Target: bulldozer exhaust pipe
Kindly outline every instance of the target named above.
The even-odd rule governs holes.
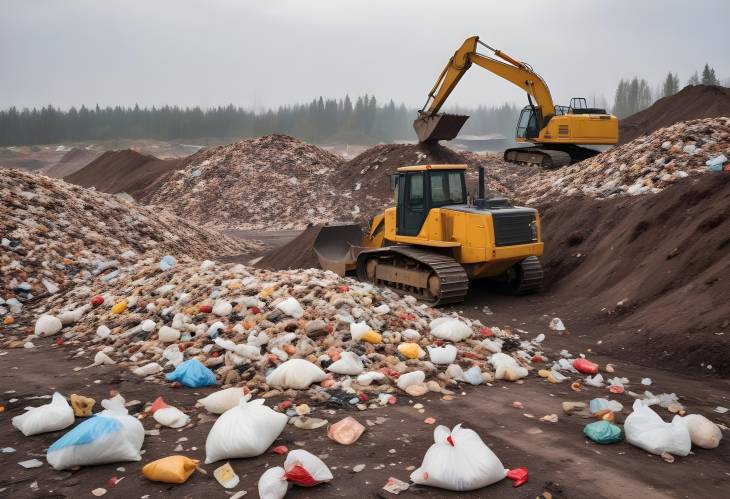
[[[436,114],[432,115],[421,115],[414,121],[413,126],[419,141],[420,142],[434,142],[440,140],[451,140],[456,137],[466,121],[470,117],[463,115],[441,114]]]
[[[485,170],[483,166],[479,166],[478,172],[479,172],[478,195],[478,199],[484,199],[485,197]]]

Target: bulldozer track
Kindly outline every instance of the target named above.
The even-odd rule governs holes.
[[[374,283],[385,286],[400,294],[411,294],[432,306],[462,302],[468,291],[469,279],[463,267],[454,258],[427,250],[408,246],[392,246],[362,252],[358,255],[357,266],[357,275],[360,280],[369,281],[366,269],[366,264],[369,259],[374,256],[380,261],[385,257],[397,255],[409,259],[419,267],[421,271],[435,275],[439,281],[439,294],[435,298],[427,287],[416,287],[397,282],[384,281],[376,279]]]
[[[512,162],[530,164],[535,164],[547,168],[559,168],[571,163],[571,156],[567,152],[556,150],[537,147],[525,147],[523,148],[517,148],[507,149],[504,154],[505,161]]]
[[[534,256],[526,258],[519,263],[520,272],[519,283],[514,292],[515,294],[520,295],[532,293],[538,291],[542,287],[543,277],[544,274],[539,259]]]

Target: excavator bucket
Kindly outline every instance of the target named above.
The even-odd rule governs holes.
[[[362,230],[358,224],[335,224],[322,227],[313,244],[314,251],[318,258],[321,267],[325,270],[329,270],[341,276],[345,275],[347,271],[355,268],[357,256],[362,249]]]
[[[441,140],[452,140],[457,136],[469,116],[448,114],[436,114],[428,116],[421,116],[414,121],[413,125],[420,142],[431,142]]]

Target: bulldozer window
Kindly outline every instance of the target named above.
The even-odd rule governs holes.
[[[423,174],[418,175],[411,175],[408,177],[409,183],[408,204],[410,209],[415,211],[424,210],[424,191]]]
[[[434,207],[456,204],[463,204],[466,202],[464,194],[463,176],[462,172],[436,171],[430,172],[431,205]]]

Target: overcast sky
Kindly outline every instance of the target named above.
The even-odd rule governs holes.
[[[574,96],[603,95],[611,101],[619,78],[639,75],[656,84],[671,70],[678,72],[683,86],[692,72],[709,62],[722,80],[730,77],[730,40],[727,29],[730,12],[729,0],[555,0],[549,1],[359,0],[0,0],[0,107],[54,105],[66,108],[75,105],[156,105],[167,104],[211,106],[230,103],[259,108],[305,101],[317,96],[336,97],[366,93],[420,107],[441,68],[466,37],[479,34],[483,41],[531,64],[547,82],[558,104]],[[468,106],[500,104],[506,100],[523,106],[526,97],[516,87],[474,66],[453,94],[448,103]]]

